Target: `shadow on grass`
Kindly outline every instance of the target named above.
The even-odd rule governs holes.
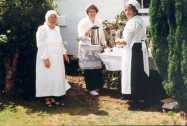
[[[67,92],[67,98],[66,96],[65,106],[55,106],[51,108],[48,108],[45,104],[44,99],[39,99],[35,98],[27,100],[21,99],[20,96],[16,97],[5,97],[1,100],[5,104],[1,107],[1,111],[4,107],[11,107],[11,110],[16,111],[16,107],[18,106],[22,106],[26,109],[26,113],[29,114],[35,113],[43,115],[44,114],[51,114],[51,115],[55,114],[59,114],[63,113],[71,115],[85,115],[94,114],[102,116],[107,116],[109,112],[105,111],[104,111],[100,108],[99,101],[103,100],[103,99],[109,102],[114,102],[114,104],[122,104],[128,107],[128,100],[124,100],[126,101],[120,99],[121,95],[119,90],[116,90],[104,89],[100,92],[101,96],[99,98],[97,97],[93,97],[88,94],[83,87],[84,87],[84,80],[81,79],[79,82],[79,77],[75,80],[73,79],[71,84],[72,88]],[[153,107],[146,109],[136,109],[135,111],[155,112],[161,111],[158,108],[153,106]]]
[[[44,114],[52,114],[50,115],[57,114],[62,114],[64,113],[72,115],[84,115],[95,114],[101,116],[105,116],[109,114],[105,111],[101,110],[100,109],[98,101],[98,97],[93,97],[88,94],[84,89],[77,84],[73,84],[72,82],[72,87],[67,93],[65,104],[65,106],[56,106],[49,108],[45,105],[44,99],[40,99],[34,98],[27,100],[22,99],[18,97],[11,97],[13,96],[8,97],[4,97],[0,100],[3,104],[0,108],[2,110],[7,107],[11,108],[12,112],[16,111],[16,107],[19,106],[21,106],[25,108],[26,109],[26,113],[29,114],[37,113],[42,116]]]

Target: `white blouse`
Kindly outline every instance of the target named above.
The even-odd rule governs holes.
[[[66,54],[67,52],[67,51],[64,46],[60,31],[60,29],[57,25],[54,29],[50,29],[46,24],[43,25],[38,28],[37,34],[36,32],[37,44],[39,54],[40,52],[42,53],[41,56],[42,59],[46,59],[49,58],[49,52],[50,48],[52,48],[56,46],[57,47],[62,49],[63,54]]]
[[[146,29],[145,24],[144,26],[142,19],[138,16],[136,16],[134,17],[128,21],[124,29],[123,36],[123,38],[127,43],[129,45],[133,42],[141,42],[142,40],[146,40]]]

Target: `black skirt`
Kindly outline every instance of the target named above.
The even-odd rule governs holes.
[[[132,96],[132,100],[145,100],[147,98],[148,94],[148,81],[149,79],[147,75],[144,70],[143,54],[142,49],[142,44],[140,43],[135,43],[132,48],[132,52],[131,69],[131,84]]]

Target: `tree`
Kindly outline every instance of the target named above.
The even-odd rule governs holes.
[[[183,12],[179,9],[181,9],[181,0],[180,1],[174,0],[169,0],[167,6],[168,10],[167,12],[168,18],[167,18],[169,26],[168,43],[169,51],[169,55],[168,59],[169,63],[168,68],[168,79],[165,86],[169,88],[167,89],[171,89],[169,92],[170,95],[175,96],[177,95],[177,91],[179,91],[181,86],[179,86],[183,83],[181,77],[181,73],[180,69],[181,65],[180,64],[181,60],[181,56],[180,52],[181,48],[181,40],[182,42],[181,33],[181,12]]]
[[[187,92],[186,94],[187,88],[187,55],[187,23],[186,25],[187,17],[187,12],[185,8],[187,1],[183,0],[161,0],[159,1],[155,0],[151,0],[150,12],[151,20],[151,37],[154,44],[154,50],[153,48],[154,56],[154,57],[159,68],[159,70],[164,71],[166,76],[164,76],[164,85],[168,94],[168,95],[173,96],[180,99],[180,100],[187,101]],[[163,67],[160,65],[164,62],[168,64]],[[166,28],[162,24],[158,24],[162,21],[163,24],[167,26],[167,31]],[[168,50],[166,55],[165,51],[162,49],[164,49]],[[161,14],[157,11],[160,10],[160,8],[162,13]],[[167,32],[164,34],[161,32],[163,31]],[[163,55],[164,59],[160,57]],[[157,18],[158,16],[163,18]],[[160,35],[158,31],[162,33]],[[161,4],[161,6],[158,5]],[[163,40],[165,41],[160,41]],[[162,72],[161,73],[163,76]]]
[[[34,92],[35,78],[35,63],[36,51],[35,34],[38,26],[42,24],[44,21],[44,16],[47,10],[51,9],[52,7],[52,1],[46,0],[5,0],[0,3],[0,12],[1,16],[0,21],[0,34],[3,34],[7,36],[7,43],[2,46],[1,47],[1,60],[2,58],[5,60],[1,61],[4,65],[4,70],[5,74],[4,78],[5,86],[5,90],[10,91],[12,90],[27,93],[31,92],[33,93]]]
[[[178,9],[177,18],[178,16],[177,20],[180,24],[180,26],[181,26],[179,30],[181,31],[181,32],[177,34],[181,35],[181,39],[180,40],[181,46],[180,51],[181,55],[180,59],[181,57],[181,68],[180,66],[181,72],[181,76],[183,81],[182,90],[182,95],[183,93],[182,98],[184,99],[186,106],[187,104],[187,22],[186,24],[187,20],[187,11],[185,7],[187,7],[184,5],[187,5],[187,1],[185,0],[181,0],[181,2],[178,0],[180,3],[177,3],[176,6],[177,11]]]
[[[3,45],[7,43],[7,36],[5,35],[0,35],[0,60],[1,58],[0,63],[0,90],[4,89],[3,88],[4,82],[4,65],[3,62],[4,64],[3,52],[2,51]]]
[[[150,31],[151,41],[153,42],[153,46],[154,46],[152,51],[153,55],[154,58],[159,70],[159,73],[162,75],[163,79],[167,79],[167,72],[168,60],[165,59],[168,59],[168,44],[167,39],[168,31],[169,27],[166,21],[167,20],[167,16],[164,13],[164,12],[166,9],[165,4],[162,3],[161,0],[151,0],[150,7],[150,24],[151,22]]]

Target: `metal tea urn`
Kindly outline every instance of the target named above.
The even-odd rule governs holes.
[[[91,29],[91,44],[94,45],[100,45],[100,40],[99,31],[99,27],[97,26],[93,26]]]

